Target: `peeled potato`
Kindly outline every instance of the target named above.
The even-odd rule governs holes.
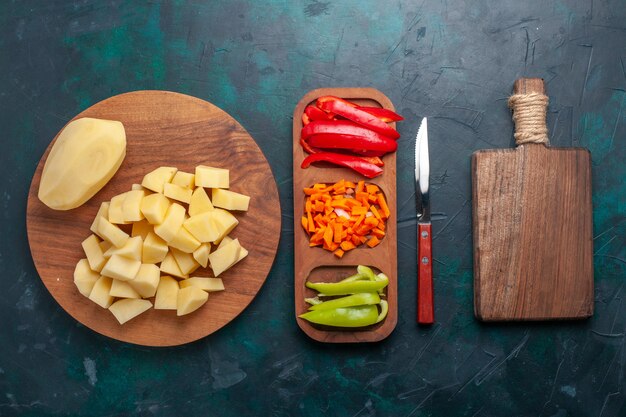
[[[41,178],[38,194],[38,198],[47,206],[56,210],[68,210],[82,205],[100,190],[113,176],[120,166],[125,156],[126,150],[126,135],[122,122],[89,118],[82,118],[71,122],[61,131],[46,160]]]

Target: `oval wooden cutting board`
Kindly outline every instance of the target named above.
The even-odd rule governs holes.
[[[56,301],[75,319],[95,331],[118,340],[147,346],[170,346],[184,344],[211,334],[231,321],[249,305],[265,281],[274,260],[280,235],[281,219],[278,191],[269,164],[251,136],[228,114],[210,103],[187,95],[164,91],[137,91],[112,97],[96,104],[76,116],[118,120],[124,124],[127,137],[127,155],[119,170],[107,185],[83,206],[69,211],[55,211],[42,204],[37,196],[43,166],[52,144],[48,147],[37,168],[30,187],[27,210],[27,230],[30,247],[36,268],[43,282]],[[119,324],[112,314],[81,295],[73,284],[73,271],[78,260],[84,257],[80,242],[90,235],[89,227],[101,203],[121,192],[129,190],[133,183],[140,183],[146,173],[160,166],[172,166],[191,173],[200,164],[230,169],[230,189],[251,196],[249,212],[234,213],[241,223],[232,233],[249,252],[248,257],[222,275],[226,291],[210,294],[208,302],[197,311],[187,316],[177,317],[176,312],[152,309],[123,325]],[[193,276],[211,276],[209,271],[201,268]]]
[[[397,323],[398,282],[397,277],[396,163],[396,153],[389,153],[383,157],[384,164],[383,173],[376,178],[368,179],[349,169],[326,164],[312,165],[306,169],[299,167],[306,155],[300,144],[300,134],[302,127],[302,115],[307,105],[314,103],[320,96],[333,95],[366,106],[374,106],[395,110],[391,100],[378,90],[371,88],[323,88],[311,91],[302,98],[294,110],[293,128],[294,222],[294,272],[295,314],[298,325],[308,336],[317,341],[329,343],[355,343],[380,341],[388,336],[394,329]],[[343,179],[354,182],[361,180],[378,186],[383,191],[392,214],[387,222],[386,235],[378,246],[369,249],[363,245],[348,252],[340,260],[330,252],[318,247],[309,247],[309,238],[301,226],[301,216],[304,212],[305,198],[302,188],[309,187],[316,183],[334,183]],[[303,299],[316,296],[316,292],[304,286],[306,281],[319,282],[335,282],[356,273],[356,267],[361,264],[369,266],[386,274],[389,278],[389,284],[385,291],[389,307],[388,315],[382,322],[360,329],[337,328],[315,325],[297,316],[307,311],[309,306]],[[396,123],[390,125],[395,128]]]

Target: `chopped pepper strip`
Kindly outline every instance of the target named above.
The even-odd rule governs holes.
[[[380,140],[383,139],[390,139],[389,137],[359,125],[351,121],[347,120],[333,121],[335,120],[320,120],[318,121],[313,121],[302,128],[301,135],[305,140],[313,135],[320,134],[330,134],[343,135],[358,136]]]
[[[375,153],[383,154],[396,151],[397,147],[397,142],[386,137],[350,135],[331,133],[322,133],[309,136],[305,140],[311,147],[329,149],[344,149],[359,154],[364,153],[368,155]]]
[[[358,109],[368,112],[368,113],[377,117],[383,121],[386,122],[401,121],[405,119],[400,115],[391,110],[383,108],[364,106],[357,106]]]
[[[334,184],[318,184],[302,189],[306,197],[303,216],[301,222],[302,226],[309,237],[310,246],[322,246],[325,250],[336,251],[340,248],[343,252],[336,252],[335,256],[341,256],[375,237],[380,241],[385,235],[385,222],[387,218],[382,215],[382,208],[377,204],[382,193],[378,186],[360,181],[356,183],[349,181],[341,180]]]
[[[350,307],[362,305],[373,305],[381,303],[380,296],[376,293],[372,292],[370,293],[360,293],[318,303],[309,307],[309,311],[334,309],[335,308]]]
[[[389,282],[388,278],[385,276],[381,277],[377,276],[375,281],[366,281],[362,280],[350,282],[326,283],[327,282],[312,283],[308,281],[305,283],[306,287],[317,291],[326,295],[342,295],[353,294],[363,292],[372,292],[377,291],[387,286]]]
[[[379,316],[378,308],[374,305],[364,305],[352,307],[310,311],[299,316],[299,317],[316,324],[338,327],[365,327],[376,323]]]
[[[393,139],[396,139],[400,137],[399,133],[393,128],[377,117],[367,112],[347,103],[343,100],[336,98],[319,102],[318,103],[318,107],[327,112],[336,114],[352,121],[374,131]]]
[[[305,108],[305,110],[303,114],[307,115],[307,116],[310,121],[321,120],[328,120],[332,119],[334,115],[326,112],[315,106],[311,105],[310,105]]]
[[[381,168],[355,156],[326,152],[310,154],[308,157],[304,159],[301,165],[302,168],[308,168],[311,163],[323,161],[349,168],[368,178],[373,178],[383,173]]]

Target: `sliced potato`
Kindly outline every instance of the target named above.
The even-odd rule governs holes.
[[[161,263],[160,267],[160,271],[165,274],[175,276],[181,278],[188,278],[188,275],[184,274],[180,269],[176,261],[171,252],[169,252]]]
[[[166,183],[164,186],[164,190],[163,194],[167,197],[171,199],[179,201],[187,204],[190,203],[191,199],[193,193],[191,189],[183,187],[179,185],[170,183]]]
[[[195,185],[198,186],[208,188],[220,188],[229,189],[229,170],[201,165],[196,167],[195,174]]]
[[[167,276],[162,276],[156,291],[154,306],[155,309],[173,310],[177,310],[177,300],[179,289],[178,282],[174,278]]]
[[[100,278],[100,274],[92,270],[91,269],[87,259],[80,259],[75,268],[73,276],[75,284],[81,294],[88,298],[95,284],[98,280]]]
[[[146,196],[146,192],[143,190],[132,190],[127,192],[122,205],[122,212],[124,221],[129,222],[135,222],[140,221],[144,219],[144,215],[140,209],[143,198]]]
[[[189,204],[189,215],[192,216],[213,210],[214,206],[212,205],[211,201],[203,187],[197,187],[193,192],[191,200]]]
[[[113,224],[103,217],[102,216],[98,222],[98,235],[109,242],[114,246],[118,248],[124,246],[128,239],[129,239],[129,235],[117,226]]]
[[[191,277],[181,281],[179,283],[180,288],[185,288],[189,286],[194,286],[199,288],[205,291],[211,292],[222,291],[225,289],[222,279],[219,278]]]
[[[212,191],[212,197],[211,201],[214,206],[229,210],[247,211],[249,206],[250,197],[242,194],[227,190],[220,189],[215,187]]]
[[[181,171],[177,171],[171,181],[172,184],[175,184],[180,186],[186,188],[193,190],[195,185],[195,175],[193,174]]]
[[[159,193],[163,193],[163,188],[165,183],[169,183],[177,171],[177,168],[171,167],[159,167],[144,176],[141,185],[145,188],[154,192]]]
[[[168,246],[166,242],[159,237],[155,233],[149,232],[143,244],[142,257],[142,262],[146,264],[158,263],[163,261],[168,252]]]
[[[163,222],[167,211],[171,203],[169,199],[162,194],[154,193],[143,198],[141,205],[141,210],[149,223],[153,224],[159,224]]]
[[[200,265],[194,258],[192,254],[181,251],[174,248],[170,248],[172,254],[180,270],[184,275],[188,275],[200,267]]]
[[[141,314],[151,308],[152,304],[149,300],[139,299],[123,299],[117,301],[110,306],[109,309],[121,325]]]
[[[208,293],[195,286],[189,286],[178,290],[177,299],[177,316],[189,314],[201,307],[208,299]]]
[[[141,265],[141,261],[125,257],[117,254],[113,254],[104,266],[101,272],[101,275],[123,281],[128,281],[134,279]]]
[[[160,279],[160,270],[158,266],[154,264],[147,264],[143,263],[138,272],[133,280],[128,281],[128,284],[134,288],[143,298],[153,297],[155,295]]]
[[[168,242],[174,238],[182,226],[185,219],[185,208],[181,205],[177,203],[172,203],[169,207],[162,223],[154,227],[154,232],[165,241]]]
[[[112,283],[111,288],[109,293],[112,297],[127,298],[140,298],[140,294],[131,286],[126,282],[114,279]]]
[[[108,308],[112,303],[115,298],[110,295],[110,291],[113,281],[110,277],[104,276],[100,276],[98,280],[95,283],[91,292],[88,298],[103,308]]]
[[[92,234],[81,243],[82,247],[89,262],[90,268],[95,271],[99,272],[102,268],[106,262],[103,252],[100,246],[98,238]]]
[[[193,256],[196,261],[203,267],[206,268],[208,264],[208,258],[210,251],[211,247],[211,243],[203,243],[193,252]]]

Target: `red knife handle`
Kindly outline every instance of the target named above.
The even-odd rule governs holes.
[[[418,223],[418,281],[417,320],[419,324],[432,324],[434,320],[433,285],[432,266],[432,242],[431,223]]]

